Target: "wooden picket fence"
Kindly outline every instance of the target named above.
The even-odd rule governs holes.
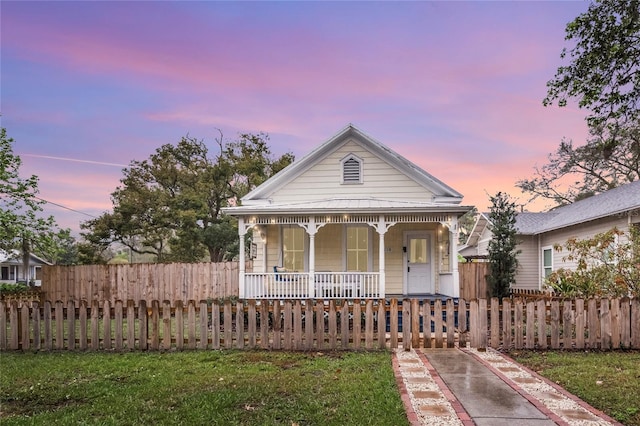
[[[477,348],[599,349],[640,348],[640,300],[620,299],[533,300],[526,302],[521,299],[454,301],[406,299],[402,300],[254,300],[225,300],[160,302],[108,301],[62,301],[26,304],[0,301],[0,350],[117,350],[249,349],[294,350],[348,350],[408,347],[438,348],[470,345]]]
[[[154,300],[162,300],[181,301],[214,299],[239,296],[239,262],[223,262],[221,263],[175,263],[163,264],[159,263],[103,265],[51,266],[43,266],[42,293],[41,300],[67,301],[94,300],[104,301],[108,300],[113,304],[117,300],[144,300],[149,304]],[[250,262],[247,270],[251,270]]]

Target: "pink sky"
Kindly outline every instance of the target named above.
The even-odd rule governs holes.
[[[23,160],[22,174],[38,174],[42,198],[85,214],[50,205],[45,210],[56,217],[61,226],[78,230],[79,223],[111,209],[110,196],[122,176],[121,167],[147,158],[162,144],[178,142],[186,133],[212,143],[219,127],[229,139],[244,131],[270,133],[273,154],[279,155],[291,150],[299,159],[350,122],[465,195],[463,203],[488,210],[488,195],[504,190],[523,204],[528,199],[513,184],[519,179],[532,176],[534,165],[542,165],[564,136],[581,145],[587,136],[584,112],[572,106],[560,109],[542,107],[546,84],[561,63],[565,25],[587,9],[588,2],[170,2],[1,2],[2,125],[15,140],[14,150]],[[526,207],[534,212],[550,206],[539,202]]]

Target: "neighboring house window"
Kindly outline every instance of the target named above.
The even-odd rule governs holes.
[[[9,280],[9,267],[4,266],[2,267],[1,268],[1,275],[0,279],[5,280]]]
[[[607,264],[612,265],[616,265],[618,262],[617,254],[616,254],[619,244],[619,235],[614,235],[614,240],[612,244],[607,246],[608,247],[601,248],[602,257],[602,261]]]
[[[545,247],[542,249],[543,271],[543,278],[545,279],[549,277],[553,270],[553,247]]]
[[[348,226],[346,229],[346,271],[352,271],[365,272],[369,271],[369,244],[370,240],[368,227],[354,226]]]
[[[291,227],[285,227],[282,231],[282,249],[283,261],[282,266],[288,270],[295,271],[304,271],[305,243],[305,233],[304,229],[296,226]]]
[[[362,183],[362,160],[354,155],[349,155],[342,160],[342,184],[357,184]]]

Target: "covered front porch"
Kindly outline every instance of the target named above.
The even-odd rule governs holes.
[[[247,271],[246,257],[240,257],[239,297],[246,299],[380,299],[388,296],[437,295],[459,297],[457,261],[457,219],[465,210],[448,207],[445,211],[438,211],[438,207],[430,206],[430,211],[399,213],[388,211],[372,213],[358,213],[346,208],[353,204],[346,201],[340,210],[326,213],[302,211],[304,206],[299,206],[296,212],[268,211],[268,206],[247,206],[242,208],[244,215],[238,215],[238,227],[240,239],[240,253],[248,253],[252,261],[252,269]],[[245,247],[245,236],[249,233],[250,247]]]

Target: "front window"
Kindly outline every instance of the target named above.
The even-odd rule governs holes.
[[[282,266],[288,270],[293,271],[304,271],[305,243],[305,233],[304,229],[296,226],[297,227],[287,227],[283,228],[283,244],[282,248],[283,262]]]
[[[553,247],[547,247],[542,249],[543,259],[543,278],[545,279],[549,277],[553,270]]]
[[[369,271],[369,231],[368,227],[359,227],[347,227],[347,241],[346,245],[347,251],[347,271],[353,271],[364,272]]]

